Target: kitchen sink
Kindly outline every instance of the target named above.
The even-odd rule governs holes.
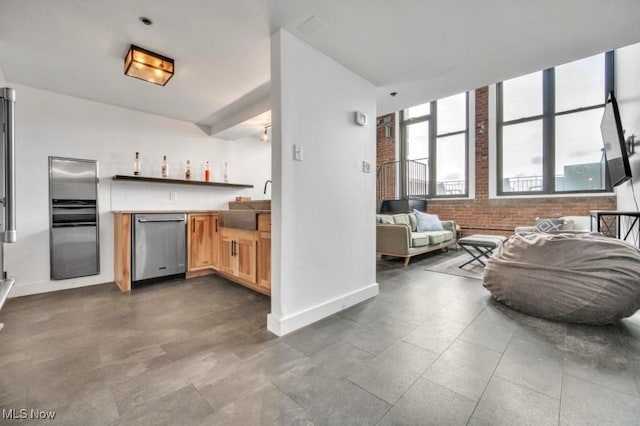
[[[257,230],[257,218],[258,214],[265,212],[261,210],[248,210],[234,210],[220,211],[219,214],[223,227],[235,228],[251,230]]]
[[[229,210],[260,210],[264,211],[267,210],[271,210],[271,200],[261,200],[239,201],[229,201]]]

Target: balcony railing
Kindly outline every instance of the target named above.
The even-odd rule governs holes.
[[[413,198],[425,198],[428,194],[428,175],[427,166],[423,161],[427,159],[418,159],[416,160],[407,160],[405,166],[405,176],[401,178],[400,161],[391,161],[382,163],[379,168],[377,174],[377,204],[386,199]],[[404,180],[405,190],[406,194],[400,194],[400,178]]]

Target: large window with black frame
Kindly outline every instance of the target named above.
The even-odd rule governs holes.
[[[499,195],[575,193],[601,192],[610,190],[606,175],[606,166],[600,129],[600,124],[608,92],[613,90],[613,52],[607,52],[502,82],[497,85],[497,135],[498,155],[497,186]]]
[[[449,197],[468,197],[468,130],[469,104],[468,93],[459,94],[406,109],[401,112],[401,133],[402,137],[401,152],[401,174],[405,177],[401,181],[403,195],[409,197],[425,196],[442,198]]]

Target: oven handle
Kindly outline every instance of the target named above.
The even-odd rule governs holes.
[[[71,223],[55,223],[51,226],[55,229],[60,228],[83,227],[95,227],[97,226],[96,222],[73,222]]]

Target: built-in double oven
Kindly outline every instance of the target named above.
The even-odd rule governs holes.
[[[50,187],[50,255],[51,279],[56,280],[99,274],[100,270],[99,243],[98,176],[98,166],[97,161],[56,157],[49,157]]]

